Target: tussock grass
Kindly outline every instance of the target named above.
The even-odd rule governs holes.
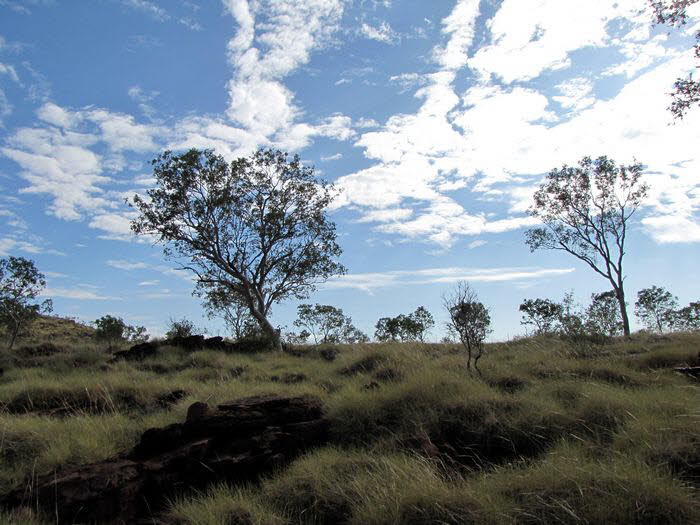
[[[139,362],[110,362],[111,356],[85,336],[56,341],[56,349],[37,347],[49,339],[44,333],[0,358],[4,373],[0,378],[0,493],[30,478],[60,468],[100,460],[129,450],[145,429],[183,420],[188,406],[196,400],[215,405],[234,398],[260,394],[312,394],[322,399],[331,422],[331,445],[310,453],[256,485],[241,487],[216,486],[205,492],[173,501],[166,523],[309,523],[393,524],[414,523],[698,523],[697,505],[700,468],[700,397],[697,383],[672,371],[675,366],[694,363],[700,343],[700,334],[677,334],[661,337],[636,334],[632,341],[620,339],[603,346],[572,346],[564,341],[539,337],[488,345],[481,375],[469,373],[463,353],[454,345],[398,343],[294,348],[288,353],[229,354],[215,351],[189,352],[162,346],[154,356]],[[36,515],[0,513],[0,523],[36,523]],[[186,393],[180,401],[167,403],[162,397],[179,389]]]

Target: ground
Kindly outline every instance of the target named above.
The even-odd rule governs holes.
[[[465,356],[457,345],[407,343],[297,347],[290,353],[263,352],[247,354],[206,351],[190,352],[163,345],[156,356],[137,362],[110,362],[111,356],[85,329],[55,319],[40,323],[12,352],[0,351],[0,495],[36,475],[113,456],[131,448],[145,429],[184,420],[187,409],[194,401],[218,402],[260,393],[312,394],[321,398],[331,422],[331,445],[314,450],[255,484],[237,487],[213,486],[208,493],[186,495],[174,502],[160,519],[164,523],[211,524],[238,523],[266,524],[577,523],[700,523],[700,398],[697,381],[676,372],[674,367],[696,363],[700,349],[700,334],[638,335],[604,344],[569,343],[553,338],[526,338],[487,346],[481,375],[467,370]],[[0,515],[0,523],[43,523],[51,519],[26,509]]]

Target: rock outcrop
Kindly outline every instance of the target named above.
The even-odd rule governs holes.
[[[249,353],[261,351],[269,349],[270,345],[267,341],[255,339],[245,340],[234,342],[229,342],[218,336],[206,338],[202,335],[191,335],[193,336],[178,337],[162,340],[157,340],[145,342],[134,345],[128,349],[114,353],[113,360],[134,360],[139,361],[155,355],[159,347],[166,346],[172,346],[181,348],[189,352],[204,350],[215,350],[227,352],[236,352]]]
[[[60,523],[136,523],[150,518],[161,510],[168,498],[194,490],[201,490],[211,483],[220,481],[237,482],[255,479],[272,468],[285,464],[305,450],[327,442],[328,422],[323,416],[320,400],[312,397],[257,396],[224,403],[212,408],[205,403],[195,403],[189,408],[186,422],[147,430],[131,452],[121,457],[52,473],[34,479],[0,498],[0,506],[11,509],[24,505],[42,509]]]

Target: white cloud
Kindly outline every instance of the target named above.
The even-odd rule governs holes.
[[[105,262],[109,266],[126,271],[143,270],[154,271],[168,276],[175,277],[188,281],[192,281],[193,277],[189,272],[172,268],[164,265],[155,265],[142,262],[133,262],[121,260],[109,260]]]
[[[326,156],[321,156],[321,161],[324,162],[339,160],[343,158],[343,156],[341,153],[337,153],[332,155]]]
[[[474,249],[485,245],[488,244],[485,240],[478,239],[471,242],[467,245],[469,249]]]
[[[113,200],[105,190],[105,186],[113,181],[104,172],[124,170],[125,162],[122,154],[126,152],[143,153],[159,149],[155,137],[164,131],[160,128],[136,123],[131,116],[98,109],[70,110],[51,103],[45,103],[37,111],[38,117],[45,123],[42,127],[20,128],[7,138],[5,147],[0,148],[0,153],[17,163],[21,169],[19,174],[29,185],[21,189],[22,193],[47,194],[54,198],[49,206],[49,213],[65,220],[78,220],[86,213],[90,215],[99,214],[123,204]],[[108,150],[103,153],[95,152],[100,148]]]
[[[168,20],[170,17],[166,10],[147,0],[122,0],[122,4],[126,6],[140,11],[150,16],[154,19],[162,22]]]
[[[558,102],[564,109],[575,111],[579,111],[588,107],[595,103],[595,97],[591,96],[593,89],[593,82],[589,79],[581,77],[577,77],[566,80],[555,87],[563,94],[559,96],[552,97],[554,101]]]
[[[341,289],[346,288],[357,289],[371,293],[375,289],[384,287],[431,284],[451,284],[459,281],[480,282],[495,282],[522,281],[560,276],[575,272],[573,268],[546,269],[542,268],[520,267],[488,268],[489,269],[449,267],[451,268],[432,268],[420,270],[402,270],[385,272],[349,274],[343,275],[326,282],[322,287],[326,289]]]
[[[685,217],[681,215],[665,215],[661,216],[647,217],[641,220],[644,225],[655,240],[660,243],[689,243],[700,242],[700,219],[697,218]]]
[[[435,49],[434,57],[442,70],[424,77],[429,82],[414,93],[423,101],[417,113],[392,115],[381,129],[362,134],[356,143],[375,164],[338,180],[344,192],[337,204],[361,211],[360,220],[377,223],[376,230],[416,240],[426,240],[447,249],[460,236],[517,229],[536,223],[531,217],[519,215],[528,209],[533,189],[543,174],[566,163],[571,165],[584,156],[610,155],[620,163],[631,163],[637,158],[648,166],[652,193],[647,210],[658,216],[674,216],[669,228],[696,222],[700,201],[700,161],[688,145],[700,142],[700,115],[696,112],[671,127],[667,95],[675,78],[693,70],[692,57],[670,53],[661,60],[658,50],[652,65],[605,99],[597,99],[593,79],[605,73],[606,63],[583,75],[579,68],[558,84],[559,95],[549,98],[527,84],[505,87],[492,79],[523,82],[570,62],[572,52],[589,46],[624,52],[625,43],[639,42],[650,22],[639,3],[631,0],[610,3],[599,0],[571,5],[551,0],[520,2],[506,0],[489,24],[493,41],[468,58],[473,38],[473,18],[478,15],[478,5],[462,1],[442,23],[450,41]],[[512,215],[498,218],[469,212],[464,203],[449,197],[448,192],[467,187],[474,180],[472,190],[484,200],[506,200]],[[482,82],[472,85],[460,98],[454,90],[455,70],[467,66],[481,72]],[[659,229],[645,223],[654,238],[668,242],[681,237]],[[411,209],[404,217],[391,215],[395,209]],[[652,45],[661,47],[665,39],[655,38]],[[454,14],[466,10],[471,14],[467,17]]]
[[[378,26],[373,26],[364,22],[362,24],[359,31],[362,36],[372,40],[391,45],[400,42],[400,37],[385,20]]]
[[[642,19],[639,13],[645,7],[636,0],[621,0],[613,3],[608,0],[589,0],[585,2],[563,2],[559,0],[504,0],[496,14],[489,22],[492,43],[482,46],[469,61],[469,66],[487,80],[493,75],[508,83],[531,80],[545,71],[568,68],[571,64],[570,53],[586,47],[599,47],[605,45],[608,39],[607,24],[615,19],[624,17],[642,24],[649,24],[648,18]]]
[[[61,298],[77,300],[95,300],[99,301],[108,300],[122,300],[118,297],[100,295],[94,291],[81,288],[72,289],[47,287],[39,294],[43,297],[52,298],[56,297]]]
[[[468,53],[474,39],[476,20],[479,15],[480,0],[459,0],[449,16],[442,21],[443,28],[442,32],[450,36],[448,43],[443,47],[435,48],[435,58],[445,69],[452,70],[460,69],[467,63]]]
[[[151,103],[161,94],[157,91],[152,91],[148,92],[143,90],[140,86],[136,85],[129,88],[128,93],[129,97],[137,103],[140,110],[147,118],[152,119],[155,117],[156,110]]]

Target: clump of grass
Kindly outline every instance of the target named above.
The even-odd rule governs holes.
[[[167,514],[167,522],[185,525],[232,525],[236,524],[245,525],[283,525],[289,523],[286,519],[263,504],[253,490],[247,487],[238,487],[234,488],[221,483],[210,488],[205,492],[192,498],[179,498],[172,502]]]
[[[15,510],[6,512],[0,512],[0,525],[41,525],[49,521],[38,515],[30,509],[26,508],[20,508]]]
[[[503,468],[481,478],[478,483],[478,489],[497,494],[510,501],[507,511],[515,522],[532,524],[543,523],[656,523],[673,524],[696,523],[700,518],[700,510],[691,489],[674,479],[659,472],[640,462],[624,458],[617,458],[602,460],[589,458],[583,447],[564,443],[551,452],[544,460],[535,465]]]
[[[88,415],[59,419],[30,415],[15,416],[9,415],[0,415],[0,456],[2,460],[0,467],[0,492],[5,492],[22,482],[27,476],[46,474],[55,469],[84,464],[105,459],[127,450],[133,446],[141,433],[152,424],[150,420],[135,420],[121,414],[96,416]]]
[[[433,523],[457,524],[462,523],[496,523],[483,499],[468,489],[460,478],[447,479],[434,465],[422,458],[399,453],[381,454],[375,451],[352,451],[327,448],[301,458],[277,476],[264,482],[261,490],[263,499],[288,518],[291,523],[318,524],[334,523],[371,524],[403,523],[408,524]]]

